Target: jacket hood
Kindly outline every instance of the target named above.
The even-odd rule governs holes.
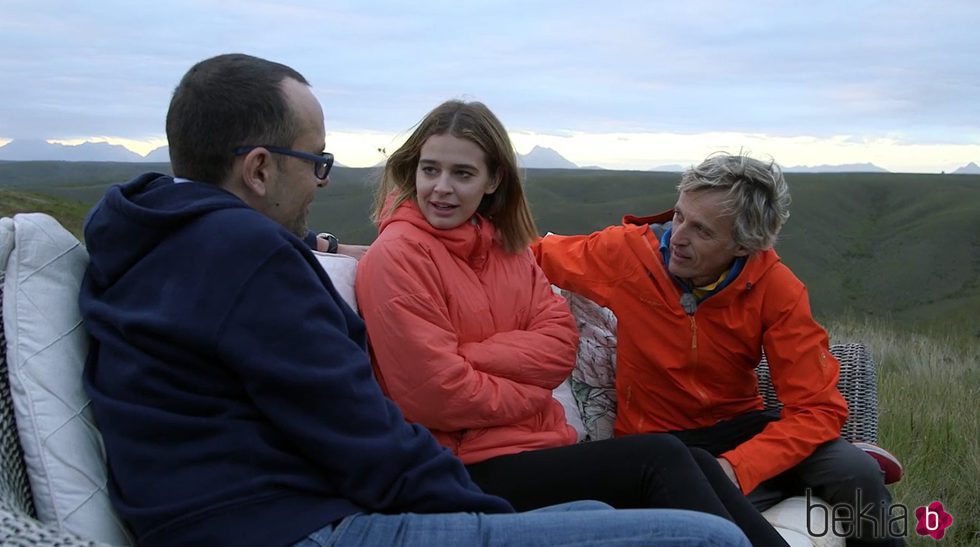
[[[395,211],[381,222],[379,228],[379,235],[400,222],[405,222],[439,240],[453,254],[459,257],[476,269],[485,261],[496,236],[496,229],[490,221],[480,215],[476,214],[468,221],[455,228],[446,230],[433,227],[424,216],[413,198],[405,200]]]
[[[85,220],[84,235],[90,258],[89,273],[98,285],[108,286],[136,264],[166,236],[212,211],[230,208],[249,208],[246,204],[233,194],[214,185],[194,182],[176,183],[172,177],[157,173],[146,173],[125,184],[111,186]]]

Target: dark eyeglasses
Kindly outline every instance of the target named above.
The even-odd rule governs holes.
[[[310,161],[314,164],[314,173],[317,178],[321,180],[326,180],[334,162],[334,155],[328,152],[324,152],[321,154],[313,154],[282,147],[267,145],[252,145],[239,147],[233,150],[233,154],[237,156],[245,154],[257,148],[263,148],[272,153],[290,156]]]

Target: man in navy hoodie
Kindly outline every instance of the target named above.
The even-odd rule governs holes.
[[[365,328],[359,317],[345,304],[311,252],[307,216],[316,187],[326,186],[333,157],[324,151],[323,111],[304,78],[288,66],[236,53],[205,60],[191,68],[174,92],[166,122],[174,178],[152,172],[109,190],[87,219],[85,237],[91,260],[80,294],[80,308],[93,340],[83,379],[106,447],[111,501],[142,546],[205,545],[375,544],[380,545],[620,543],[630,541],[657,544],[744,544],[744,537],[729,523],[706,515],[673,511],[576,511],[596,504],[516,515],[506,501],[480,492],[455,456],[440,448],[426,429],[408,423],[375,383],[365,348]]]

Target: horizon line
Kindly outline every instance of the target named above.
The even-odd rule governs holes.
[[[880,172],[859,170],[851,171],[834,171],[833,168],[866,165],[889,173],[932,174],[949,173],[980,164],[975,158],[980,156],[980,145],[926,145],[904,144],[886,141],[882,142],[861,143],[870,151],[878,147],[877,155],[881,155],[880,147],[910,147],[921,154],[921,148],[958,152],[956,160],[947,156],[929,161],[923,158],[913,164],[888,167],[891,162],[871,159],[856,159],[852,156],[835,161],[825,159],[833,154],[823,154],[802,160],[779,161],[769,154],[753,154],[749,147],[743,146],[736,152],[775,161],[786,171],[827,167],[831,172]],[[572,161],[568,159],[569,153],[561,151],[554,143],[540,143],[544,140],[563,139],[567,142],[557,144],[576,145],[572,137],[560,137],[535,133],[514,132],[511,139],[519,157],[525,157],[538,148],[555,153],[558,157],[580,169],[590,168],[621,171],[683,171],[684,166],[693,166],[700,162],[679,159],[680,155],[706,157],[711,154],[684,153],[677,145],[668,152],[674,155],[650,159],[633,157],[606,160],[594,157],[584,161]],[[139,163],[156,151],[168,146],[165,139],[155,138],[142,141],[115,137],[98,136],[76,139],[20,139],[0,138],[0,151],[12,142],[23,141],[59,145],[68,149],[87,144],[103,144],[113,147],[121,147],[140,159],[127,160],[45,159],[28,160],[13,158],[4,161],[112,161]],[[363,144],[352,154],[350,146],[339,148],[349,150],[347,155],[334,153],[341,165],[352,168],[370,168],[385,160],[380,152],[389,146],[373,146],[385,138],[392,140],[387,134],[369,133],[373,143]],[[364,133],[328,133],[328,142],[345,143],[356,140],[363,140]],[[584,134],[576,136],[582,139],[601,140],[612,136],[619,140],[627,140],[619,134]],[[846,141],[847,137],[839,136],[824,140],[832,144],[844,143],[852,155],[855,143]],[[633,134],[633,138],[669,139],[674,134]],[[813,144],[815,137],[795,138],[805,140],[804,144]],[[712,146],[712,152],[723,150],[721,146]],[[794,156],[789,153],[781,153],[779,157]],[[529,151],[523,154],[518,151],[519,147]],[[718,139],[719,134],[704,134]],[[677,166],[683,169],[658,169]],[[689,140],[698,136],[683,135]],[[778,141],[774,146],[786,146]],[[936,167],[940,162],[948,167]],[[759,140],[760,136],[752,135],[754,139]],[[740,134],[731,137],[746,137]]]

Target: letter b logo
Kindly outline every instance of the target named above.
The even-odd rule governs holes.
[[[926,505],[924,515],[925,516],[924,523],[924,527],[927,531],[931,532],[935,531],[939,529],[940,522],[939,517],[939,513],[932,510]]]
[[[916,533],[922,536],[930,536],[934,539],[938,540],[944,537],[946,529],[953,524],[953,519],[952,515],[945,511],[942,503],[938,501],[933,501],[927,505],[916,508],[915,515],[918,521],[916,527]]]

